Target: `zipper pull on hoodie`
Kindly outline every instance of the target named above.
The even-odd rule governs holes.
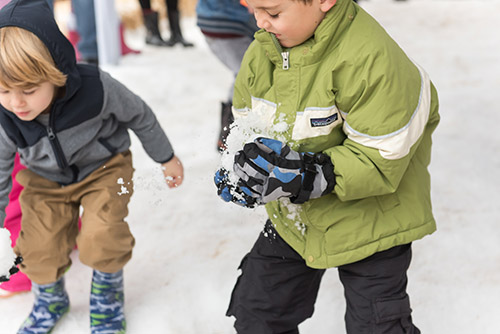
[[[49,126],[47,126],[47,131],[49,140],[54,140],[56,137],[51,127]]]

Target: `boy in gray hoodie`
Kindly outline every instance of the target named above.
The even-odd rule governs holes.
[[[162,128],[150,108],[138,97],[106,73],[94,66],[77,64],[73,47],[60,31],[45,0],[14,0],[0,11],[0,228],[3,226],[11,183],[10,177],[16,151],[27,168],[18,174],[17,179],[24,188],[20,198],[23,215],[21,232],[14,252],[24,259],[19,268],[33,281],[35,300],[32,312],[17,333],[49,333],[69,307],[69,299],[64,287],[63,275],[71,263],[69,255],[77,243],[81,262],[93,268],[90,308],[91,333],[125,333],[125,321],[123,309],[123,278],[122,269],[131,257],[134,239],[125,220],[128,203],[133,192],[129,129],[137,135],[148,155],[161,165],[168,187],[180,186],[183,179],[183,168]],[[81,231],[77,224],[81,205],[83,210]]]

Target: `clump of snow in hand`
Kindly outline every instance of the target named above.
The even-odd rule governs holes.
[[[4,276],[9,277],[9,271],[14,264],[16,257],[11,246],[10,232],[6,229],[0,227],[0,276]]]
[[[276,124],[274,124],[272,128],[274,133],[277,134],[281,134],[287,131],[289,127],[289,126],[285,119],[285,115],[284,114],[280,114],[277,120]],[[278,138],[283,136],[278,136],[276,139],[281,140]],[[283,141],[284,138],[280,139]]]
[[[234,156],[237,152],[242,149],[245,144],[250,142],[259,137],[268,135],[265,130],[266,129],[266,125],[262,119],[250,112],[246,117],[238,118],[231,124],[229,133],[226,139],[226,148],[223,153],[221,159],[221,167],[225,168],[230,173],[233,169]]]
[[[288,130],[288,125],[285,120],[285,115],[281,114],[276,118],[276,124],[273,123],[269,124],[269,121],[258,113],[253,113],[250,111],[246,116],[237,118],[235,120],[230,127],[230,131],[226,139],[226,148],[222,154],[220,167],[224,168],[228,173],[228,184],[236,185],[238,181],[238,176],[233,173],[233,166],[235,154],[239,151],[242,150],[245,144],[252,142],[259,137],[273,138],[281,141],[286,142],[286,138],[283,134]],[[233,197],[240,198],[239,194],[232,192]]]

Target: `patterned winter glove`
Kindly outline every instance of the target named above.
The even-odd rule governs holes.
[[[317,198],[333,191],[335,184],[334,168],[330,158],[324,154],[300,153],[290,149],[287,145],[277,140],[266,138],[256,138],[253,143],[246,144],[242,150],[235,155],[234,171],[241,179],[241,187],[247,188],[251,191],[250,195],[256,199],[257,203],[264,204],[282,197],[289,197],[292,203],[301,204],[313,198]]]
[[[0,283],[9,281],[10,277],[11,276],[20,271],[19,270],[17,267],[17,265],[21,263],[23,260],[23,258],[19,256],[15,259],[14,264],[10,269],[8,274],[2,275],[0,277]]]
[[[232,184],[229,180],[228,173],[223,167],[216,172],[214,179],[215,184],[218,189],[218,194],[224,201],[228,202],[232,202],[244,207],[251,208],[255,207],[257,204],[256,199],[251,196],[250,197],[251,191],[240,183],[239,181],[237,185]]]

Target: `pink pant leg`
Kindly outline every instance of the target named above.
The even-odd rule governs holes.
[[[12,246],[15,246],[21,227],[21,210],[19,202],[19,196],[23,188],[16,180],[15,177],[18,171],[25,168],[19,161],[19,156],[16,154],[14,169],[12,175],[13,182],[12,189],[9,195],[9,204],[6,209],[5,228],[9,230],[11,234]],[[31,288],[31,282],[25,274],[19,272],[10,278],[10,281],[0,284],[0,288],[5,290],[14,292],[21,291],[29,291]]]

